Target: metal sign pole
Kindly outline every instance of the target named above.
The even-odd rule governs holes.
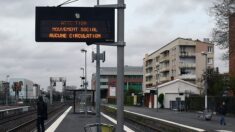
[[[123,132],[124,130],[124,44],[124,8],[118,8],[117,11],[117,40],[119,43],[123,43],[122,45],[118,45],[117,48],[117,97],[116,95],[117,103],[117,132]],[[118,5],[124,5],[124,0],[118,0]]]
[[[87,57],[87,51],[85,51],[85,116],[87,116],[87,59],[86,61]]]
[[[96,123],[99,124],[101,123],[100,118],[100,46],[98,45],[95,47],[97,48],[96,51]],[[100,132],[99,126],[98,124],[97,130],[98,128],[98,132]]]
[[[97,131],[98,132],[102,131],[100,129],[101,118],[100,120],[100,102],[101,104],[100,98],[101,100],[100,96],[101,92],[100,94],[100,45],[96,45],[96,123],[98,124]],[[99,5],[99,0],[97,0],[97,5]]]

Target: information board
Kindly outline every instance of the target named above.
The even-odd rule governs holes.
[[[36,7],[36,41],[39,42],[86,42],[89,44],[99,42],[107,42],[112,43],[115,39],[115,13],[113,8],[109,8],[87,7]]]

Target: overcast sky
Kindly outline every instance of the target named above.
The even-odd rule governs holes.
[[[95,72],[95,63],[91,63],[91,52],[94,51],[96,46],[88,46],[84,43],[35,43],[35,6],[55,6],[61,4],[64,0],[1,0],[0,3],[1,6],[0,11],[0,80],[6,80],[6,74],[13,78],[26,78],[35,82],[41,85],[41,87],[46,88],[49,84],[49,77],[53,76],[54,77],[62,76],[67,78],[67,85],[80,85],[80,77],[82,74],[81,67],[84,67],[84,53],[79,52],[83,48],[88,50],[87,59],[89,88],[90,86],[91,74]],[[125,39],[126,43],[125,52],[125,65],[138,66],[142,66],[143,62],[144,53],[151,53],[171,41],[178,37],[196,39],[211,38],[211,32],[215,22],[213,17],[209,15],[209,10],[214,0],[131,0],[125,0],[127,7],[125,11]],[[116,47],[102,46],[101,51],[106,51],[106,59],[105,63],[101,63],[101,66],[116,66],[117,62]],[[220,59],[223,51],[216,49],[215,52],[215,66],[219,67],[221,72],[225,72],[228,71],[228,64]],[[79,1],[65,6],[93,6],[96,4],[96,0],[81,0]],[[100,0],[100,4],[112,4],[116,3],[116,0]]]

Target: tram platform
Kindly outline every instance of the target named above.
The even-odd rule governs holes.
[[[85,132],[85,129],[84,129],[87,124],[95,124],[96,122],[96,117],[94,113],[90,113],[90,111],[86,116],[83,112],[79,113],[74,113],[72,107],[69,107],[53,124],[46,129],[46,132],[66,132],[64,131],[71,132]],[[101,115],[101,123],[113,125],[115,129],[116,126],[114,122],[113,122]]]

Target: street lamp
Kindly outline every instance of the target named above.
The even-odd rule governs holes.
[[[86,60],[87,56],[86,52],[87,54],[87,50],[83,49],[80,50],[82,51],[80,52],[85,53],[85,84],[84,82],[85,88],[85,115],[87,115],[87,98],[86,100],[87,94],[87,61]]]
[[[185,110],[188,111],[189,109],[189,104],[190,106],[189,101],[190,94],[191,92],[187,90],[186,89],[184,95],[185,93]]]
[[[158,92],[159,78],[159,67],[158,67],[155,69],[156,73],[156,78],[157,76],[156,83],[156,89],[155,93],[157,94],[157,112],[158,110]]]
[[[205,81],[204,83],[205,87],[205,110],[207,110],[207,86],[208,88],[207,83],[207,53],[205,52],[201,52],[202,55],[205,56],[205,73],[204,74],[205,78],[204,82]]]
[[[83,72],[82,76],[80,76],[81,80],[81,88],[85,87],[84,86],[84,78],[85,80],[84,72],[84,68],[82,67],[80,68]]]

